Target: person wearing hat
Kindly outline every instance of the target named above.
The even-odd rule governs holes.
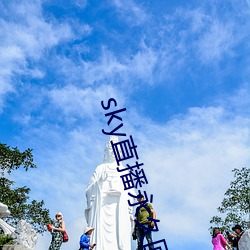
[[[240,239],[244,232],[241,226],[239,225],[235,225],[232,229],[236,234],[237,235],[231,234],[230,235],[232,238],[233,236],[233,246],[235,246],[235,249],[239,250],[239,248],[238,243]]]
[[[90,236],[92,232],[95,229],[92,227],[86,227],[83,234],[80,238],[80,249],[78,250],[87,250],[92,249],[94,248],[96,244],[94,243],[95,244],[90,244]]]
[[[52,224],[48,230],[51,232],[52,236],[52,240],[50,245],[49,250],[60,250],[61,244],[62,246],[63,238],[63,234],[62,234],[65,230],[66,229],[65,224],[66,223],[62,220],[63,216],[61,212],[57,212],[55,216],[56,220],[56,222],[54,226]]]

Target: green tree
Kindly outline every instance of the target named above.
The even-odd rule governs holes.
[[[1,247],[6,244],[7,245],[12,245],[14,242],[14,240],[12,236],[8,235],[0,234],[0,249],[2,249]]]
[[[18,148],[11,148],[5,144],[0,144],[0,202],[6,204],[11,212],[11,216],[5,219],[11,225],[15,226],[19,220],[23,219],[30,223],[36,231],[36,232],[41,233],[45,231],[46,229],[44,225],[51,222],[52,220],[49,215],[49,210],[44,207],[44,201],[30,200],[29,194],[31,189],[25,186],[18,188],[14,188],[14,182],[4,177],[11,174],[11,172],[20,168],[24,168],[26,170],[33,168],[37,168],[33,161],[32,149],[28,149],[23,152],[19,151]]]
[[[221,204],[217,209],[218,212],[222,214],[222,216],[213,216],[210,221],[211,225],[220,227],[224,231],[230,231],[232,226],[236,224],[242,225],[241,226],[246,229],[248,227],[250,212],[250,169],[245,167],[241,169],[233,169],[232,171],[234,174],[234,180],[230,184],[230,188],[224,193],[224,198]]]

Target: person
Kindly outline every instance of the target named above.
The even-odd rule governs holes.
[[[233,244],[235,247],[235,249],[239,250],[239,248],[238,243],[240,239],[244,232],[241,226],[237,224],[238,225],[236,225],[231,229],[237,234],[230,234],[229,236],[233,238]]]
[[[104,152],[104,163],[97,166],[86,188],[86,195],[87,207],[85,210],[85,216],[87,224],[95,228],[95,229],[91,235],[91,241],[97,243],[96,250],[112,249],[127,250],[131,250],[131,236],[134,216],[133,215],[133,206],[129,206],[128,199],[133,203],[135,199],[128,195],[128,192],[135,195],[135,191],[130,189],[129,190],[125,190],[120,176],[129,172],[126,170],[119,173],[117,169],[118,167],[116,160],[111,144],[111,139],[113,143],[118,142],[118,136],[111,136],[108,143],[106,145]],[[119,169],[123,169],[122,161],[119,165]]]
[[[56,220],[56,223],[50,227],[50,231],[52,235],[52,238],[51,243],[49,249],[50,250],[60,250],[61,244],[62,246],[63,238],[63,234],[62,234],[66,229],[65,222],[62,220],[63,216],[61,212],[57,212],[55,216]]]
[[[229,244],[231,245],[233,250],[237,250],[237,244],[235,240],[235,235],[231,234],[227,231],[226,233]]]
[[[216,227],[214,229],[213,227],[212,243],[214,247],[213,246],[213,250],[223,250],[227,249],[224,247],[226,246],[230,249],[232,250],[232,248],[228,242],[226,240],[223,235],[224,234],[221,234],[220,228]]]
[[[149,227],[153,228],[154,226],[154,221],[148,220],[148,217],[153,217],[151,218],[156,219],[156,214],[153,208],[152,204],[143,202],[144,201],[144,197],[142,194],[138,194],[140,195],[137,195],[137,201],[141,204],[136,208],[136,212],[138,211],[136,218],[137,221],[147,229],[145,229],[141,227],[135,223],[134,224],[134,230],[132,234],[132,236],[136,235],[138,246],[138,250],[142,250],[143,248],[143,243],[144,239],[141,239],[147,230],[147,232],[145,236],[147,240],[148,244],[152,243],[152,233],[150,229],[148,229]],[[153,244],[149,246],[149,249],[154,249],[154,245]],[[150,211],[150,212],[145,208],[146,206]]]
[[[86,250],[93,249],[95,247],[96,243],[92,244],[90,244],[90,236],[94,229],[93,227],[86,227],[84,231],[84,232],[80,238],[80,249],[78,250]]]

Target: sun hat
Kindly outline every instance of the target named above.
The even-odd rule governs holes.
[[[64,215],[60,212],[57,212],[55,215],[55,216],[60,215],[62,218],[63,216]]]
[[[84,235],[85,234],[90,231],[92,230],[93,232],[94,228],[92,227],[86,227],[84,231]]]

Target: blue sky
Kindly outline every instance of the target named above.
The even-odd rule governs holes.
[[[250,158],[249,132],[250,118],[249,106],[250,100],[249,75],[250,0],[174,1],[98,0],[67,0],[7,1],[1,0],[0,5],[0,142],[23,149],[32,148],[38,168],[27,173],[20,170],[9,177],[15,180],[17,186],[26,185],[32,189],[31,198],[44,200],[52,215],[59,210],[63,212],[71,240],[61,249],[77,249],[79,238],[84,228],[85,188],[96,166],[102,163],[104,147],[108,139],[100,130],[107,127],[105,113],[100,103],[114,97],[117,101],[117,107],[127,109],[123,116],[124,130],[128,135],[132,135],[137,146],[140,159],[144,164],[149,183],[146,188],[154,195],[154,207],[160,220],[159,231],[154,236],[155,240],[165,238],[170,250],[211,249],[210,236],[208,231],[210,218],[214,215],[232,178],[231,169],[248,166]],[[51,236],[46,232],[38,241],[37,250],[47,249]]]

